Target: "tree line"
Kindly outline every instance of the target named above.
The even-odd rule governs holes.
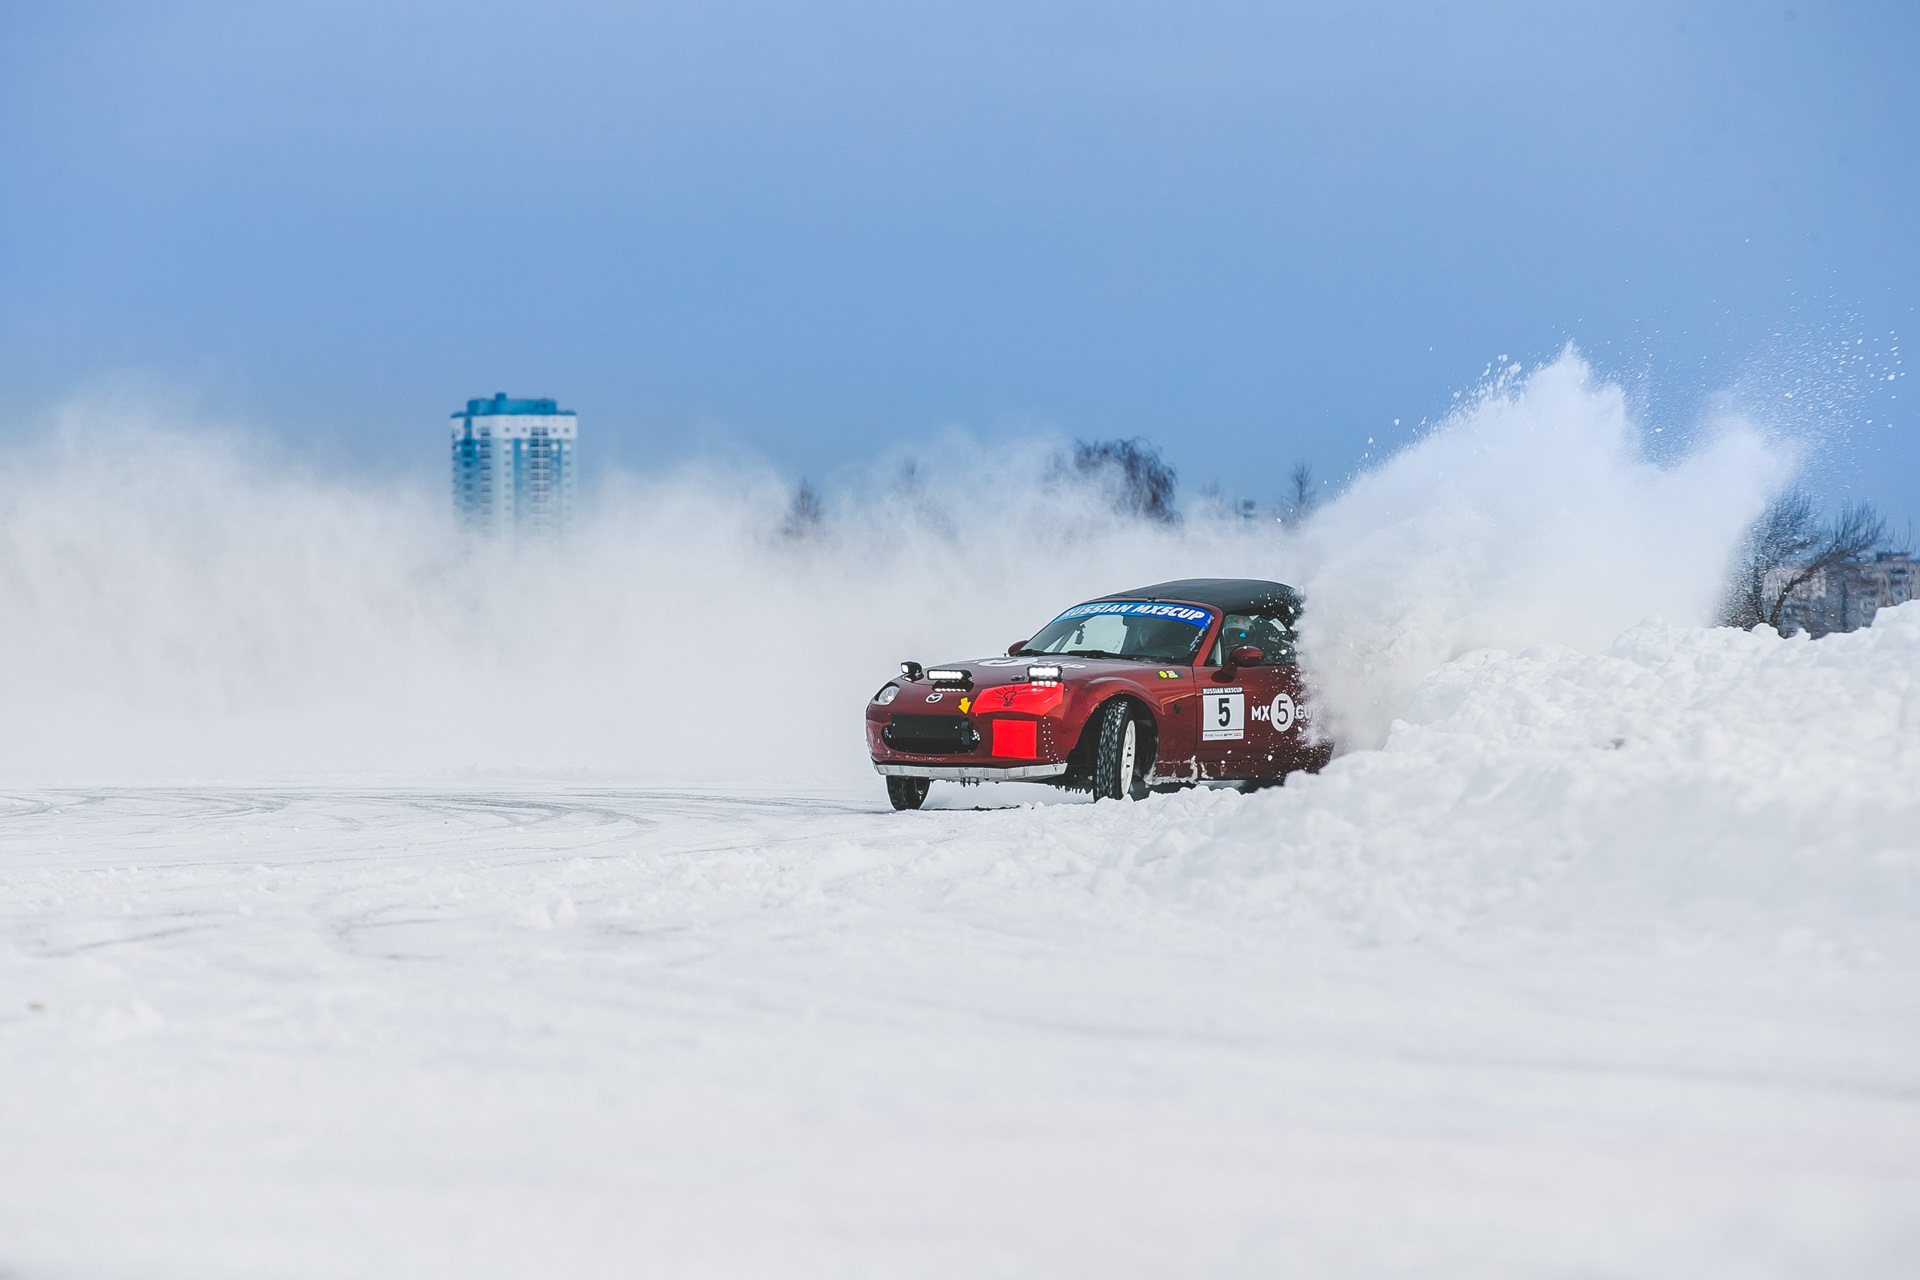
[[[1781,632],[1791,625],[1790,614],[1796,591],[1822,574],[1841,573],[1860,567],[1881,553],[1902,549],[1890,535],[1886,521],[1866,502],[1847,503],[1831,521],[1823,518],[1809,494],[1794,489],[1776,499],[1750,529],[1742,544],[1719,620],[1721,624],[1746,629],[1762,624]]]
[[[1906,549],[1890,535],[1887,523],[1867,502],[1848,503],[1829,521],[1806,492],[1792,489],[1772,502],[1744,537],[1717,617],[1718,624],[1746,629],[1763,624],[1781,632],[1796,625],[1792,615],[1797,592],[1823,574],[1844,573],[1864,565],[1880,553]],[[1165,525],[1179,524],[1177,471],[1147,438],[1077,441],[1070,456],[1055,457],[1054,472],[1107,490],[1117,515]],[[1295,527],[1315,511],[1319,497],[1310,466],[1302,461],[1292,469],[1279,513],[1280,524]],[[826,513],[817,491],[803,479],[791,502],[781,531],[790,539],[808,539],[820,532]]]
[[[1176,525],[1183,519],[1177,505],[1178,473],[1154,444],[1142,437],[1075,442],[1071,455],[1056,456],[1052,468],[1055,478],[1068,477],[1107,490],[1116,514],[1157,524]],[[805,540],[817,535],[825,520],[825,508],[817,490],[805,479],[800,480],[780,529],[788,539]],[[1279,518],[1285,525],[1297,525],[1315,510],[1319,497],[1309,465],[1303,462],[1293,467]]]

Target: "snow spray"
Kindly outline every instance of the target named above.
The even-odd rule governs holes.
[[[1650,461],[1621,387],[1595,381],[1589,366],[1571,349],[1525,377],[1514,365],[1431,430],[1365,474],[1303,527],[1297,548],[1310,607],[1303,621],[1303,647],[1326,723],[1344,749],[1378,746],[1422,679],[1448,661],[1482,648],[1517,652],[1549,643],[1597,652],[1633,624],[1653,616],[1677,625],[1710,626],[1743,533],[1795,471],[1797,450],[1732,414],[1706,424],[1696,450],[1664,466]]]
[[[1452,658],[1481,647],[1600,646],[1649,615],[1705,624],[1741,531],[1790,472],[1790,459],[1741,422],[1718,423],[1695,453],[1663,467],[1647,460],[1621,394],[1570,352],[1540,369],[1496,382],[1294,530],[1196,510],[1172,527],[1116,515],[1110,495],[1054,463],[1059,440],[991,450],[958,436],[927,452],[877,461],[866,481],[829,496],[817,526],[795,530],[786,519],[791,488],[768,468],[708,461],[668,473],[613,475],[587,497],[565,544],[501,547],[462,538],[441,492],[303,473],[232,439],[130,424],[119,414],[77,410],[0,478],[0,764],[14,780],[87,783],[399,776],[446,778],[515,772],[616,784],[798,789],[868,783],[860,708],[903,658],[931,662],[1000,652],[1079,599],[1174,577],[1255,576],[1293,582],[1308,593],[1302,650],[1327,724],[1347,749],[1376,745],[1423,677]]]

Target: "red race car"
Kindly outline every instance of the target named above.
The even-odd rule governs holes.
[[[1028,780],[1091,791],[1098,798],[1141,798],[1152,788],[1221,779],[1270,784],[1297,770],[1318,771],[1333,749],[1311,735],[1294,647],[1301,597],[1289,586],[1262,580],[1192,579],[1157,584],[1076,605],[1001,656],[928,668],[911,661],[869,701],[866,718],[869,750],[896,810],[920,807],[932,781]]]

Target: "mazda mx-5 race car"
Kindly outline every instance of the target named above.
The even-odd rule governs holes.
[[[1142,798],[1150,788],[1223,780],[1269,784],[1296,770],[1317,771],[1331,755],[1331,744],[1313,739],[1294,652],[1301,597],[1288,585],[1260,580],[1192,579],[1157,584],[1075,605],[1003,656],[926,668],[911,661],[869,701],[866,718],[870,753],[895,809],[919,808],[933,781],[1032,780],[1091,791],[1096,798]]]

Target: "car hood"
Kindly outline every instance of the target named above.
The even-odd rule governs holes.
[[[1122,658],[1118,659],[1071,655],[1057,657],[999,657],[935,664],[928,669],[963,670],[968,672],[975,687],[982,688],[1025,681],[1027,668],[1032,665],[1056,664],[1062,667],[1062,681],[1069,682],[1116,670],[1156,666],[1172,666],[1185,664],[1155,663],[1142,659]]]

